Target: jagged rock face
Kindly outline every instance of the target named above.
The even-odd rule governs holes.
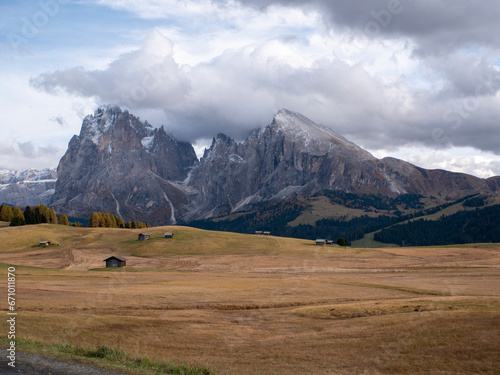
[[[41,204],[48,204],[52,198],[55,188],[57,176],[57,172],[53,167],[48,169],[38,170],[32,169],[24,171],[18,171],[0,170],[0,202],[12,205],[16,205],[21,207],[28,206],[35,206]]]
[[[58,179],[52,204],[62,212],[79,217],[98,211],[110,212],[129,220],[147,221],[152,224],[175,223],[178,218],[184,221],[215,216],[244,209],[250,204],[273,199],[284,199],[295,196],[307,197],[325,189],[365,194],[396,195],[410,193],[455,199],[477,192],[494,192],[500,190],[500,177],[484,180],[468,175],[438,170],[426,170],[394,158],[377,159],[369,153],[328,128],[317,125],[303,116],[287,110],[279,111],[269,126],[259,130],[254,130],[244,142],[238,142],[223,134],[217,135],[199,163],[191,145],[177,141],[161,128],[156,129],[117,107],[106,106],[97,110],[94,115],[84,119],[80,135],[73,137],[58,167]]]
[[[249,204],[272,199],[283,199],[295,196],[310,196],[324,189],[339,190],[361,194],[372,194],[395,195],[410,193],[457,198],[476,192],[490,192],[497,181],[488,181],[468,175],[437,170],[429,171],[397,159],[389,158],[378,160],[366,151],[329,129],[315,124],[303,116],[287,110],[280,110],[270,125],[258,131],[253,131],[245,142],[239,143],[221,133],[216,137],[190,178],[189,185],[198,190],[198,194],[187,215],[188,218],[203,218],[240,210]]]
[[[238,143],[226,136],[219,134],[214,140],[211,147],[205,154],[191,177],[190,184],[200,189],[194,208],[200,210],[193,215],[210,216],[240,209],[251,203],[273,199],[284,199],[293,196],[309,196],[323,189],[341,190],[356,192],[378,192],[384,194],[393,192],[392,185],[383,175],[378,165],[379,161],[369,153],[329,129],[315,124],[301,115],[285,110],[280,110],[270,125],[258,131],[253,131],[245,142]]]
[[[117,107],[108,106],[100,108],[92,115],[86,117],[83,122],[80,135],[72,137],[67,151],[59,163],[56,190],[53,199],[53,205],[61,211],[73,216],[87,216],[94,211],[110,212],[127,220],[137,220],[152,223],[175,223],[177,216],[183,213],[183,208],[187,203],[187,196],[181,183],[174,183],[186,179],[189,170],[197,161],[194,150],[190,144],[177,141],[166,133],[163,128],[154,128],[146,122],[142,122],[136,117]]]

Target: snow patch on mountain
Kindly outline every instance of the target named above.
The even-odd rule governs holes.
[[[338,152],[347,154],[351,156],[356,155],[362,160],[374,160],[375,158],[368,152],[348,140],[328,127],[322,126],[315,123],[304,116],[286,109],[281,109],[275,116],[270,126],[276,131],[281,132],[292,141],[303,148],[308,154],[321,156],[331,152]]]
[[[23,171],[0,170],[0,202],[20,206],[46,204],[50,201],[55,191],[55,186],[57,178],[57,172],[55,168],[41,169],[43,170],[31,169]]]
[[[144,149],[145,147],[148,151],[154,138],[154,136],[146,136],[148,137],[144,137],[141,141],[141,144],[143,145]]]
[[[57,178],[57,170],[53,168],[40,169],[42,170],[35,169],[31,169],[23,171],[0,170],[0,184],[4,185],[7,184],[19,183],[30,182],[55,182]]]

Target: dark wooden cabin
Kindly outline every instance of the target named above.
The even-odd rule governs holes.
[[[167,232],[164,234],[164,238],[173,238],[174,234],[171,232]]]
[[[119,256],[112,256],[104,260],[106,263],[106,268],[115,267],[126,267],[126,263],[127,259]]]
[[[145,240],[149,240],[150,238],[150,234],[146,233],[140,233],[138,237],[138,240],[144,241]]]

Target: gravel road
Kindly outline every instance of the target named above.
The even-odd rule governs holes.
[[[75,362],[68,362],[56,359],[35,354],[23,353],[18,351],[16,354],[16,368],[9,367],[6,357],[0,358],[0,374],[5,375],[127,375],[124,373],[111,371],[102,369],[98,367],[88,365]]]

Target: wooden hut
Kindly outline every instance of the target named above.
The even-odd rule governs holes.
[[[147,240],[151,239],[150,238],[150,234],[146,233],[140,233],[138,237],[138,240],[142,241]]]
[[[126,267],[126,263],[127,259],[119,256],[112,256],[104,260],[106,263],[106,268],[115,267]]]
[[[255,234],[258,235],[262,235],[263,233],[263,231],[255,231]]]
[[[317,239],[315,240],[316,244],[316,245],[320,245],[323,246],[327,244],[327,240],[325,239]]]
[[[167,232],[164,234],[164,238],[173,238],[174,234],[171,232]]]
[[[268,236],[272,233],[269,231],[265,231],[264,230],[263,235],[268,235]]]
[[[39,244],[40,247],[46,247],[51,245],[51,242],[49,241],[41,241]]]

